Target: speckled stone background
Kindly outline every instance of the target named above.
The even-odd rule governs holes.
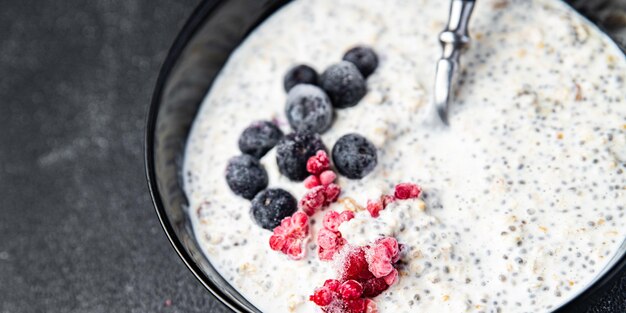
[[[199,0],[62,0],[0,0],[0,313],[79,312],[228,312],[205,291],[174,253],[159,226],[150,201],[143,171],[142,146],[145,115],[158,70],[168,48],[184,21]],[[600,20],[626,44],[626,0],[602,1],[578,0],[582,9]],[[626,274],[622,279],[592,312],[626,312]]]

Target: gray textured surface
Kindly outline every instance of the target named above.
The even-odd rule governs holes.
[[[199,0],[47,1],[0,1],[0,145],[0,312],[226,312],[200,285],[177,257],[164,236],[151,205],[144,177],[142,148],[145,114],[160,65],[172,40]],[[171,299],[172,305],[165,308],[166,299]]]
[[[227,312],[195,280],[174,253],[159,226],[149,199],[143,171],[142,149],[144,118],[159,67],[171,42],[198,0],[49,1],[21,0],[17,1],[0,0],[0,245],[0,313],[34,312]],[[626,312],[626,276],[593,312]]]

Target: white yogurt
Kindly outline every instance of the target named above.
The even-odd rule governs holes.
[[[336,120],[322,138],[329,149],[344,133],[357,132],[371,140],[378,149],[378,166],[362,180],[338,179],[343,191],[341,195],[365,206],[366,200],[391,191],[396,182],[418,182],[425,190],[424,202],[413,200],[390,205],[376,221],[365,212],[340,227],[352,244],[363,243],[384,234],[393,235],[409,249],[402,261],[400,281],[375,299],[381,313],[412,312],[547,312],[581,291],[601,271],[626,237],[626,173],[626,106],[624,97],[626,64],[623,54],[602,34],[559,1],[545,0],[478,1],[471,24],[472,46],[464,55],[458,100],[452,108],[450,129],[440,130],[426,124],[434,72],[434,61],[441,55],[436,34],[444,28],[449,2],[430,0],[298,0],[273,15],[254,32],[231,57],[211,89],[193,125],[184,161],[185,184],[194,230],[209,261],[243,295],[263,312],[316,312],[316,306],[307,300],[313,289],[335,274],[329,263],[319,261],[313,240],[305,260],[293,261],[268,247],[270,232],[257,226],[249,215],[250,202],[231,193],[223,174],[228,159],[238,154],[237,137],[252,121],[278,119],[285,134],[290,132],[284,114],[286,95],[282,87],[282,76],[294,64],[307,63],[320,71],[338,60],[354,44],[370,44],[380,56],[380,66],[368,80],[368,95],[355,107],[336,111]],[[299,199],[306,191],[301,183],[294,183],[279,174],[273,149],[261,161],[268,171],[270,187],[283,187]],[[312,239],[321,225],[322,212],[313,215]],[[344,210],[343,203],[334,203],[329,210]]]

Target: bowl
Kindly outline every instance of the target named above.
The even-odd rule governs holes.
[[[291,1],[281,0],[205,0],[196,8],[179,33],[166,58],[159,74],[148,115],[145,143],[145,161],[148,184],[158,218],[173,248],[194,275],[205,288],[234,312],[260,312],[241,295],[220,275],[203,254],[197,242],[187,213],[187,200],[182,187],[182,165],[184,149],[190,129],[198,109],[211,85],[232,52],[258,24],[282,6]],[[621,246],[620,251],[592,283],[579,294],[554,312],[584,312],[603,295],[626,267],[626,240]]]

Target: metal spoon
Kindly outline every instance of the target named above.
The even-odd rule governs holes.
[[[470,40],[468,32],[468,26],[475,2],[475,0],[452,0],[451,3],[448,22],[445,30],[439,34],[439,40],[441,44],[443,53],[441,58],[437,63],[434,91],[434,103],[438,114],[443,123],[449,125],[448,116],[449,105],[452,101],[453,91],[459,66],[460,53],[468,44]]]

